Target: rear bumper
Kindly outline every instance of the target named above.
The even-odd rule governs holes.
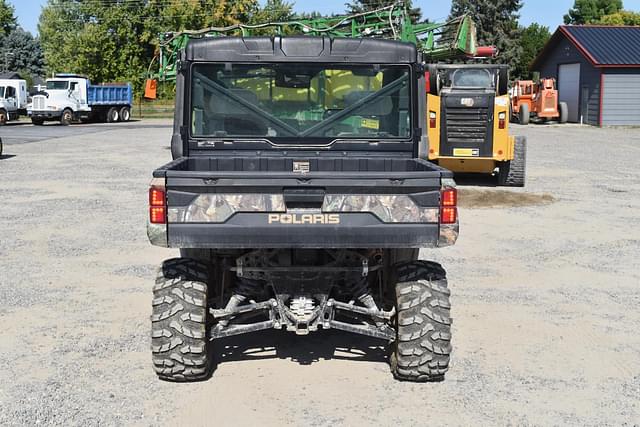
[[[28,116],[34,119],[49,120],[56,120],[60,118],[62,114],[62,111],[30,111],[29,113],[28,111]]]
[[[370,214],[341,214],[340,225],[322,224],[313,225],[305,224],[268,224],[268,214],[238,214],[225,223],[171,223],[167,225],[149,224],[148,233],[150,241],[155,245],[176,248],[258,249],[263,248],[428,248],[449,246],[455,243],[458,235],[458,224],[442,225],[435,223],[396,224],[382,223]]]
[[[467,158],[439,158],[437,161],[439,165],[452,171],[455,173],[492,173],[498,165],[498,160],[490,158],[479,158],[469,157]]]

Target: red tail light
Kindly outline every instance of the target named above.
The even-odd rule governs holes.
[[[436,128],[437,123],[436,122],[437,116],[436,112],[432,111],[430,111],[429,114],[429,124],[430,128]]]
[[[150,207],[150,222],[154,224],[162,224],[166,223],[166,208],[164,207]]]
[[[441,192],[441,206],[444,207],[456,207],[457,205],[457,190],[453,188],[447,188]]]
[[[453,207],[453,208],[442,207],[441,210],[440,214],[441,218],[440,223],[443,224],[452,224],[456,223],[457,219],[457,208]]]
[[[457,222],[457,190],[454,188],[447,188],[441,191],[440,212],[440,224],[453,224]]]
[[[154,224],[162,224],[166,223],[166,195],[164,190],[157,188],[153,187],[149,189],[149,201],[150,209],[149,207],[150,222]]]
[[[165,192],[161,189],[159,189],[154,187],[149,189],[149,202],[150,206],[165,206]]]
[[[499,129],[505,129],[506,125],[506,113],[502,112],[500,113],[499,114]]]

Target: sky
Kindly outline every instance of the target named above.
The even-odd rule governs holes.
[[[537,22],[550,28],[552,32],[562,23],[563,16],[572,6],[575,0],[525,0],[524,5],[520,12],[520,24],[526,26],[533,22]],[[8,0],[14,7],[20,26],[36,35],[38,19],[42,6],[46,4],[46,0]],[[323,14],[344,13],[344,5],[348,0],[297,0],[294,7],[294,12],[306,12],[317,11]],[[451,0],[414,0],[414,4],[422,9],[423,17],[435,22],[443,22],[449,14]],[[626,10],[640,11],[640,0],[624,0],[624,6]]]

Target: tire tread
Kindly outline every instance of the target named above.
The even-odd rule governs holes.
[[[191,259],[177,258],[165,261],[159,269],[153,291],[151,323],[151,345],[153,366],[156,373],[161,379],[173,381],[196,381],[206,378],[210,370],[210,362],[207,351],[209,341],[206,332],[208,267],[205,263]]]
[[[397,324],[397,338],[394,351],[391,356],[391,370],[397,379],[417,382],[442,381],[449,365],[451,350],[451,324],[449,295],[445,271],[438,263],[427,261],[417,261],[396,266]]]

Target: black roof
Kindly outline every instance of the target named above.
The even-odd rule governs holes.
[[[640,67],[640,26],[607,26],[585,25],[563,25],[558,28],[531,66],[532,69],[537,69],[552,47],[563,37],[569,39],[584,56],[596,67],[608,67],[623,66]]]
[[[0,75],[0,79],[20,79],[22,78],[19,73],[15,72],[1,72]]]
[[[237,62],[313,62],[389,64],[412,63],[417,62],[417,50],[414,44],[396,41],[368,38],[338,38],[303,36],[285,37],[233,37],[203,38],[190,41],[186,49],[186,60],[191,61]]]

